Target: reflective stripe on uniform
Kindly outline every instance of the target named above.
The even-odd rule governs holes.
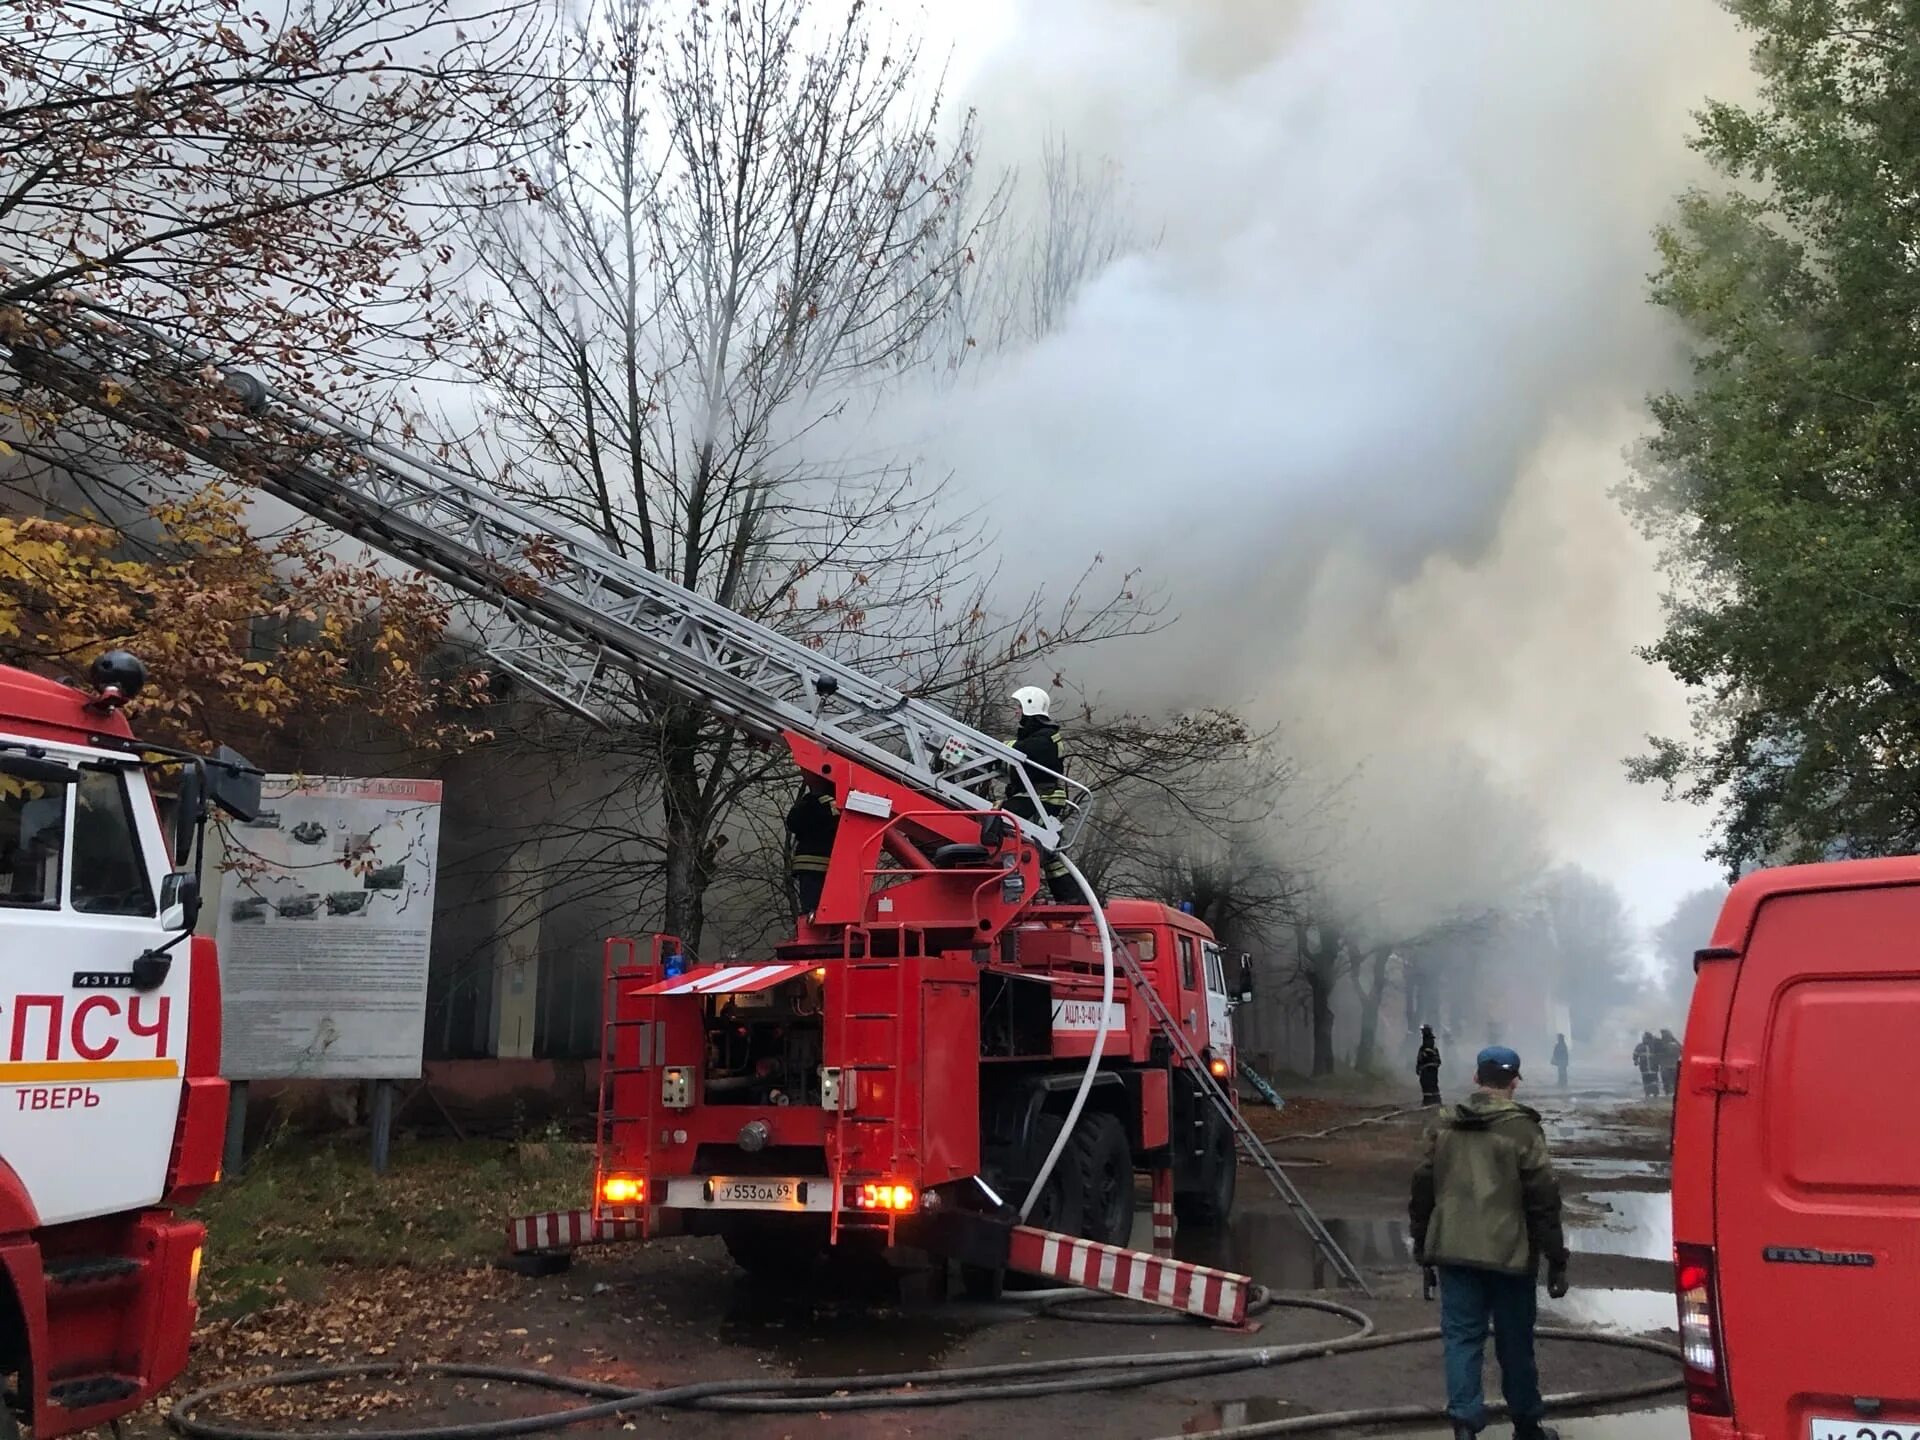
[[[829,857],[797,854],[792,857],[791,868],[793,872],[817,872],[824,873],[828,869]]]

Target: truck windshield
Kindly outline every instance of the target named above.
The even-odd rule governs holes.
[[[101,915],[154,916],[157,908],[139,846],[126,777],[121,771],[83,770],[77,786],[73,847],[72,904],[78,912]]]
[[[0,907],[50,909],[59,906],[68,787],[0,774]]]

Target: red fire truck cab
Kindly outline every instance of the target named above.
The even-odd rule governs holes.
[[[1673,1200],[1677,1288],[1694,1440],[1920,1440],[1920,1361],[1908,1318],[1920,1312],[1920,1137],[1911,1109],[1920,1089],[1920,858],[1902,858],[1781,868],[1748,875],[1732,889],[1708,947],[1699,951],[1674,1122]]]
[[[209,797],[243,815],[258,796],[231,755],[212,766],[135,741],[118,705],[137,691],[144,670],[118,653],[97,665],[94,695],[0,666],[0,1030],[0,1372],[17,1379],[0,1411],[0,1434],[24,1418],[42,1438],[100,1425],[145,1403],[184,1368],[192,1325],[204,1227],[176,1213],[218,1178],[228,1088],[219,1077],[220,986],[212,940],[193,937],[201,825]],[[163,761],[177,772],[174,833],[166,833],[148,778]]]

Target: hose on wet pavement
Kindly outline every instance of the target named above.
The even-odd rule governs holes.
[[[323,1366],[231,1379],[181,1398],[167,1418],[174,1431],[193,1440],[307,1440],[350,1433],[357,1440],[503,1440],[665,1408],[761,1413],[824,1413],[913,1408],[1118,1390],[1216,1376],[1438,1340],[1438,1327],[1381,1335],[1367,1313],[1333,1300],[1261,1293],[1261,1309],[1304,1309],[1336,1315],[1357,1327],[1351,1335],[1279,1345],[1074,1357],[886,1374],[812,1378],[755,1378],[704,1381],[656,1389],[637,1389],[542,1371],[480,1364],[380,1362]],[[527,1416],[402,1428],[331,1430],[321,1426],[282,1431],[201,1416],[214,1401],[246,1393],[349,1381],[410,1379],[470,1380],[517,1385],[580,1397],[585,1403]],[[1438,1406],[1388,1405],[1300,1416],[1210,1431],[1197,1440],[1240,1440],[1383,1424],[1445,1421]],[[1549,1396],[1551,1410],[1611,1408],[1679,1390],[1677,1373],[1660,1378]],[[1638,1351],[1677,1363],[1678,1350],[1657,1340],[1542,1327],[1541,1338]],[[1053,1293],[1034,1297],[1044,1308],[1074,1297]],[[1164,1311],[1150,1319],[1169,1323]]]

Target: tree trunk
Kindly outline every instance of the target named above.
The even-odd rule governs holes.
[[[1309,971],[1308,979],[1312,1008],[1312,1075],[1316,1077],[1328,1076],[1334,1073],[1336,1066],[1333,1035],[1334,1017],[1331,1001],[1332,980],[1316,966]]]
[[[675,703],[669,710],[663,727],[662,790],[665,830],[665,883],[662,929],[680,939],[690,962],[699,958],[704,915],[704,895],[709,868],[700,864],[708,818],[703,810],[697,746],[699,719],[689,706]]]
[[[1365,1073],[1372,1069],[1376,1053],[1380,1014],[1383,1002],[1391,951],[1383,948],[1374,954],[1367,963],[1366,968],[1372,986],[1360,983],[1356,971],[1356,985],[1360,992],[1363,1004],[1355,1063],[1356,1070]]]

